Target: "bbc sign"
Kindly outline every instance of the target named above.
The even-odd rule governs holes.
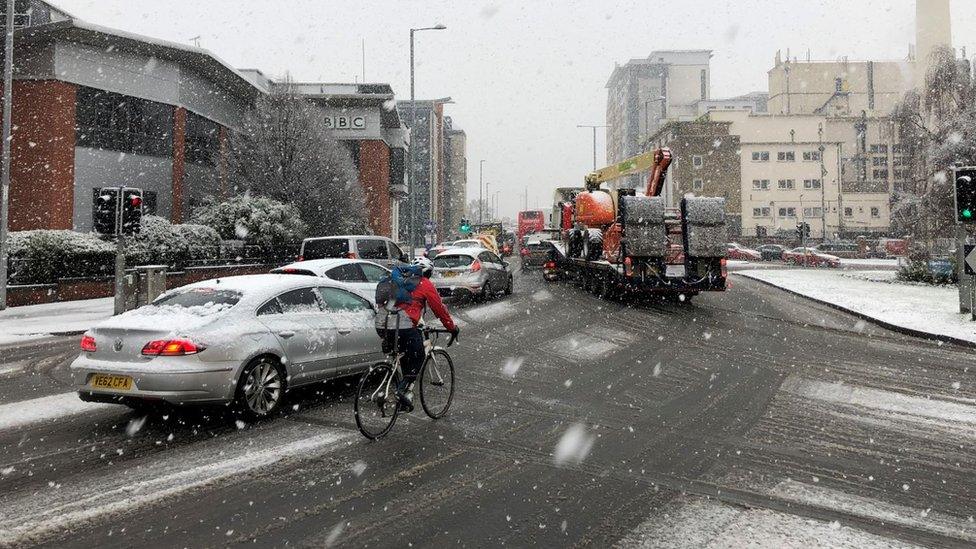
[[[326,127],[330,129],[366,129],[366,116],[352,116],[336,115],[334,116],[326,116],[325,119]]]

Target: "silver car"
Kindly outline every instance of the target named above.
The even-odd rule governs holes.
[[[82,337],[82,353],[70,366],[73,382],[82,400],[125,404],[136,408],[159,401],[176,404],[231,403],[247,418],[258,419],[274,414],[280,407],[287,389],[365,370],[381,356],[381,347],[374,329],[375,308],[369,301],[324,279],[308,276],[268,274],[224,278],[196,283],[167,292],[150,305],[114,317],[92,328]]]
[[[513,290],[513,277],[510,265],[494,253],[483,248],[452,248],[441,253],[433,260],[434,270],[431,279],[441,296],[473,297],[485,300],[495,297],[498,293],[511,294]]]

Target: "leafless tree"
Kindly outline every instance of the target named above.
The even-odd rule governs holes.
[[[349,151],[331,136],[322,117],[316,113],[313,106],[296,94],[285,84],[267,96],[259,98],[254,107],[245,115],[240,131],[234,133],[230,140],[230,172],[251,194],[270,198],[296,207],[308,228],[308,234],[315,236],[362,232],[366,230],[366,210],[363,192]]]

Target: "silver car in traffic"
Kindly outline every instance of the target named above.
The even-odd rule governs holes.
[[[494,253],[483,248],[451,248],[439,254],[433,261],[434,270],[431,279],[440,294],[445,297],[464,297],[488,300],[502,293],[509,295],[513,290],[513,275],[510,265]]]
[[[381,347],[374,329],[374,306],[361,296],[319,277],[276,274],[231,277],[200,282],[169,291],[147,306],[116,316],[92,328],[82,337],[82,353],[70,366],[73,382],[82,400],[125,404],[137,408],[156,402],[179,404],[231,403],[245,416],[254,420],[274,414],[281,406],[287,389],[363,371],[381,357]]]

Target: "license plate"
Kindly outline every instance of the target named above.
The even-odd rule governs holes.
[[[666,265],[666,277],[673,278],[683,278],[686,273],[684,265]]]
[[[447,278],[457,277],[458,273],[454,271],[446,271],[442,273],[442,277]]]
[[[94,374],[90,381],[90,385],[94,388],[121,390],[127,391],[132,389],[133,381],[131,377],[127,376],[99,374]]]

